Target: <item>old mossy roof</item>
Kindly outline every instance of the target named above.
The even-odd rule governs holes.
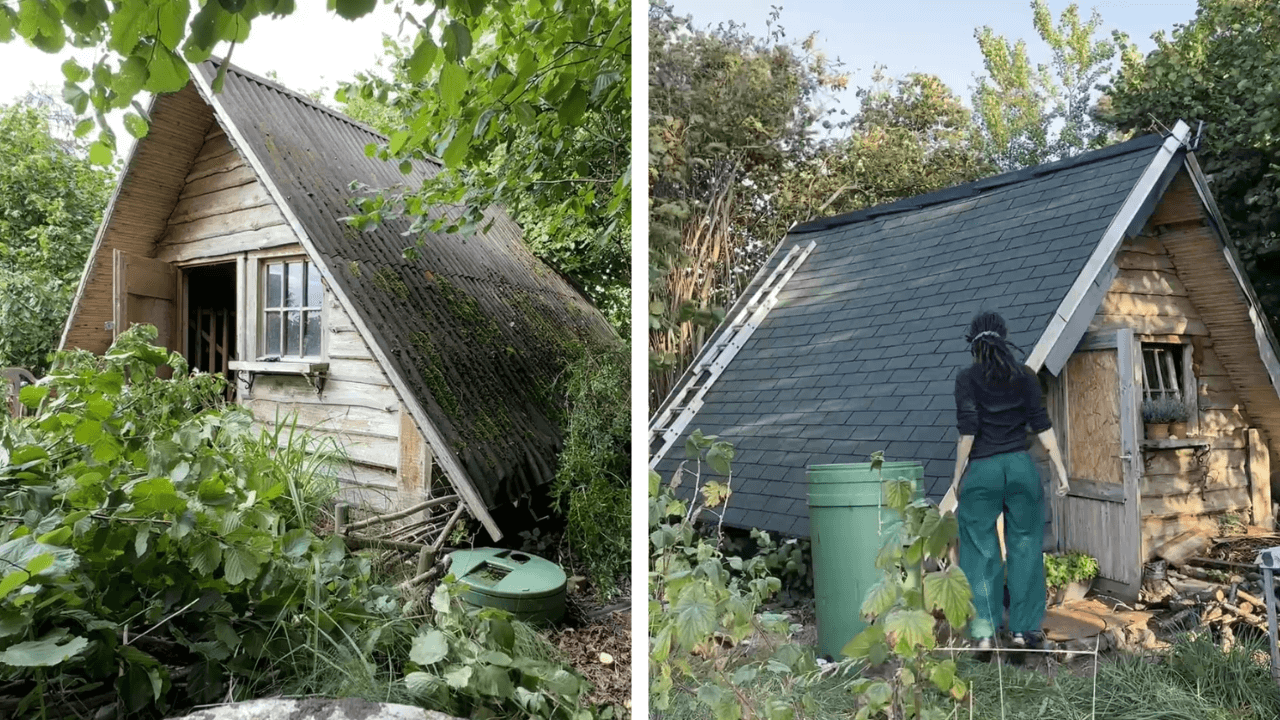
[[[412,243],[409,218],[390,219],[371,230],[356,231],[341,219],[354,213],[348,204],[353,180],[374,188],[415,188],[442,168],[437,162],[416,161],[412,173],[403,176],[396,164],[365,155],[365,146],[386,140],[369,128],[277,84],[229,65],[223,90],[216,97],[309,238],[341,294],[345,296],[389,362],[387,371],[399,374],[456,456],[489,507],[520,496],[551,478],[562,441],[558,415],[563,409],[563,383],[555,385],[575,345],[617,339],[599,312],[579,292],[526,248],[519,227],[499,209],[489,211],[495,222],[489,231],[466,237],[426,232],[417,260],[406,259],[401,251]],[[197,66],[208,83],[218,72],[214,60]],[[457,208],[440,209],[457,217]]]
[[[953,473],[957,434],[953,395],[955,374],[972,360],[962,334],[975,311],[996,310],[1009,322],[1010,340],[1028,352],[1034,345],[1143,171],[1152,163],[1163,138],[1152,134],[1081,156],[795,227],[783,246],[817,241],[814,251],[780,292],[778,303],[706,394],[701,408],[655,470],[667,480],[684,457],[685,437],[697,429],[735,444],[733,489],[724,524],[804,537],[809,535],[806,469],[813,464],[868,462],[871,452],[884,451],[886,460],[923,462],[927,494],[942,496]],[[770,270],[767,265],[752,287]]]

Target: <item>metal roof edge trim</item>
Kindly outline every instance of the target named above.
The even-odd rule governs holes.
[[[899,214],[906,213],[978,196],[991,191],[1073,167],[1082,166],[1155,147],[1162,143],[1162,135],[1148,134],[1111,146],[1044,164],[1007,172],[936,191],[846,213],[842,215],[800,223],[790,230],[790,234],[806,234]]]
[[[193,72],[192,78],[201,94],[214,110],[215,115],[224,125],[228,138],[250,164],[261,182],[286,218],[295,234],[330,286],[385,373],[394,385],[402,403],[407,407],[432,449],[449,479],[475,517],[480,520],[495,542],[503,536],[457,457],[432,424],[424,409],[388,360],[380,345],[372,340],[372,333],[361,315],[346,296],[336,289],[341,288],[300,221],[266,170],[266,166],[252,150],[240,130],[213,91],[209,81],[200,72]]]
[[[70,333],[72,325],[80,309],[89,278],[106,235],[107,229],[114,216],[114,212],[126,179],[132,171],[141,144],[145,137],[133,139],[120,173],[115,180],[115,186],[110,199],[103,212],[95,238],[82,270],[81,274],[57,348],[64,349]],[[146,108],[146,117],[153,117],[155,108],[162,95],[153,94]]]
[[[1280,347],[1251,284],[1241,269],[1242,265],[1236,248],[1227,231],[1225,223],[1209,189],[1208,182],[1193,152],[1188,152],[1183,160],[1197,193],[1207,209],[1216,234],[1223,245],[1223,251],[1227,262],[1250,306],[1249,315],[1255,330],[1255,338],[1274,389],[1280,397]]]
[[[1057,352],[1065,342],[1073,349],[1088,326],[1075,328],[1075,332],[1067,333],[1083,308],[1091,318],[1101,300],[1100,293],[1090,308],[1084,308],[1084,302],[1090,294],[1090,286],[1095,284],[1112,261],[1134,219],[1157,187],[1166,170],[1178,152],[1184,148],[1189,139],[1190,127],[1180,119],[1173,129],[1160,145],[1158,151],[1113,218],[1092,253],[1025,361],[1026,366],[1037,372],[1045,365],[1046,360],[1061,353]],[[1047,368],[1056,376],[1062,371],[1060,366]]]

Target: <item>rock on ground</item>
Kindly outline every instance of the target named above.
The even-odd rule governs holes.
[[[373,702],[355,698],[341,699],[310,698],[301,700],[265,699],[235,703],[203,709],[173,720],[459,720],[441,713],[405,705]]]

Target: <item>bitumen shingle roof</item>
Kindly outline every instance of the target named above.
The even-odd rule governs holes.
[[[348,204],[353,180],[374,188],[413,188],[442,168],[436,161],[415,161],[413,172],[403,176],[396,164],[365,155],[366,145],[386,141],[373,130],[268,80],[230,65],[218,100],[288,204],[338,285],[391,363],[387,371],[399,374],[457,457],[484,502],[491,506],[519,497],[553,477],[556,457],[563,444],[556,415],[563,403],[563,372],[572,342],[616,342],[616,335],[585,297],[525,247],[519,227],[500,210],[492,210],[493,228],[467,237],[425,232],[417,260],[406,259],[401,250],[413,243],[409,217],[389,218],[372,230],[356,232],[342,218],[354,214]],[[214,60],[196,68],[211,83],[218,69]],[[457,208],[439,208],[435,212],[459,213]]]
[[[684,430],[715,434],[736,446],[732,492],[724,524],[806,538],[809,531],[806,470],[810,465],[869,461],[871,452],[884,451],[886,460],[923,462],[927,494],[941,497],[953,474],[957,434],[953,395],[955,374],[972,360],[963,335],[971,316],[981,310],[994,310],[1006,317],[1012,342],[1029,352],[1143,171],[1152,163],[1163,137],[1150,135],[1058,162],[1001,175],[910,199],[795,227],[783,247],[816,241],[815,249],[779,293],[779,302],[707,393],[700,410]],[[682,436],[655,469],[668,479],[684,456]],[[782,254],[778,252],[752,284],[759,284]]]

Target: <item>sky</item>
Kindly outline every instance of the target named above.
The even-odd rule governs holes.
[[[1048,64],[1051,60],[1050,51],[1034,31],[1030,0],[889,0],[885,2],[813,0],[669,0],[679,15],[691,15],[695,28],[704,29],[732,20],[745,26],[752,35],[763,36],[771,5],[782,5],[779,22],[791,40],[799,40],[818,30],[818,48],[843,62],[851,77],[851,88],[868,86],[875,66],[884,65],[890,76],[899,77],[915,71],[935,74],[968,104],[976,77],[985,73],[974,33],[977,27],[988,26],[1008,39],[1025,39],[1032,62]],[[1126,32],[1144,53],[1156,47],[1150,36],[1158,30],[1172,31],[1174,25],[1194,19],[1196,0],[1101,0],[1092,4],[1086,0],[1078,3],[1083,19],[1095,8],[1103,20],[1102,31],[1108,38],[1113,28]],[[1071,3],[1065,0],[1048,0],[1054,19]],[[849,91],[842,106],[852,111],[853,97]]]
[[[232,62],[248,71],[264,76],[274,70],[280,82],[291,89],[307,93],[324,88],[329,99],[340,81],[351,79],[356,71],[372,68],[382,55],[382,37],[384,33],[394,35],[398,33],[399,20],[390,6],[379,3],[374,13],[354,21],[347,21],[323,9],[324,3],[314,0],[299,4],[294,14],[282,19],[261,18],[254,21],[249,39],[234,49]],[[55,55],[44,53],[16,38],[0,45],[0,105],[23,98],[32,86],[51,86],[54,95],[60,97],[64,80],[60,68],[65,59],[74,56],[86,68],[97,58],[93,52],[68,48]],[[125,134],[116,113],[112,123],[121,141],[120,152],[126,148],[129,136]],[[223,42],[214,53],[225,55],[227,46]]]

